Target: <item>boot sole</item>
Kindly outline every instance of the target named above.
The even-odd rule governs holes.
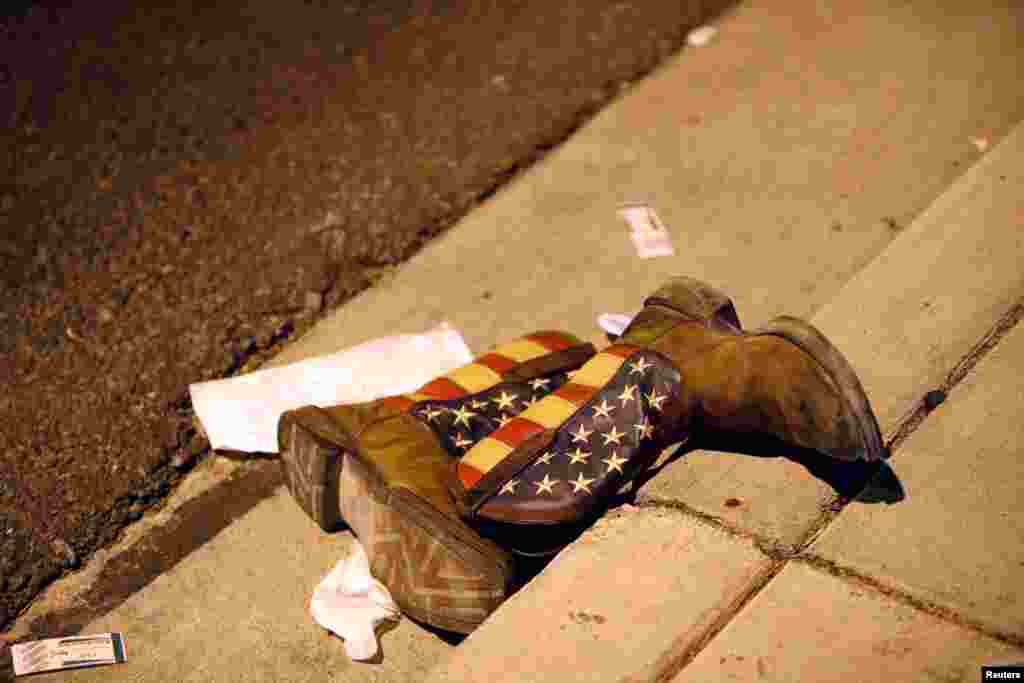
[[[317,434],[317,427],[306,424],[311,416],[305,415],[282,424],[282,458],[290,491],[303,510],[326,531],[347,522],[365,548],[372,575],[386,585],[401,610],[410,617],[439,628],[460,633],[470,633],[507,598],[512,578],[512,562],[505,552],[444,515],[409,489],[388,487],[360,452],[353,438],[332,433],[330,442]]]
[[[863,449],[854,453],[836,453],[832,455],[839,460],[852,461],[862,459],[869,462],[887,458],[888,453],[883,441],[877,419],[871,408],[866,394],[854,370],[845,357],[819,330],[806,321],[788,316],[781,316],[772,320],[764,326],[747,334],[752,335],[771,335],[780,337],[792,343],[816,360],[837,386],[846,407],[854,419],[860,433]]]
[[[338,528],[343,522],[339,509],[337,482],[343,462],[340,450],[334,443],[342,443],[338,437],[349,440],[347,435],[337,433],[338,429],[329,417],[320,413],[318,409],[307,409],[300,414],[286,413],[280,417],[278,437],[282,468],[287,487],[300,508],[325,531],[332,531]]]

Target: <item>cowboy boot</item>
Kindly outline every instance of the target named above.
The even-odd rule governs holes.
[[[454,461],[480,439],[567,381],[567,372],[579,367],[595,353],[593,346],[561,332],[537,332],[502,346],[408,394],[365,403],[324,408],[308,406],[284,413],[280,419],[278,437],[286,481],[297,503],[326,531],[346,521],[365,547],[372,574],[386,585],[403,611],[413,618],[447,630],[468,633],[507,597],[514,577],[512,559],[505,550],[481,536],[463,522],[451,497],[449,479]]]
[[[552,525],[580,521],[596,513],[616,489],[651,465],[665,447],[688,438],[691,432],[704,426],[722,432],[762,433],[840,460],[877,460],[884,451],[877,421],[853,369],[838,350],[812,325],[791,317],[778,317],[757,331],[743,332],[731,299],[702,282],[680,276],[647,298],[644,307],[616,343],[600,352],[569,377],[570,381],[480,442],[457,463],[453,491],[465,517],[476,525]]]

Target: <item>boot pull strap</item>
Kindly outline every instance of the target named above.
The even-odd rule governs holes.
[[[502,375],[502,381],[509,382],[522,382],[541,377],[556,372],[575,369],[582,365],[597,353],[593,344],[586,343],[578,345],[524,362]]]

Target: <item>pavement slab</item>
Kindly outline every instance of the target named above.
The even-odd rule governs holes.
[[[977,683],[983,665],[1022,663],[1024,649],[1013,646],[889,598],[868,587],[839,578],[797,561],[787,565],[674,679],[674,683],[722,681],[762,681],[766,683],[792,681],[887,683],[891,681],[932,681]]]
[[[594,331],[594,317],[604,311],[632,311],[667,278],[681,273],[705,279],[733,294],[743,322],[751,326],[779,314],[811,316],[982,154],[969,139],[980,134],[995,144],[1024,114],[1024,103],[1015,95],[1023,49],[1016,40],[1024,8],[996,2],[978,4],[870,1],[862,3],[799,3],[783,14],[760,2],[746,2],[716,21],[718,36],[703,48],[687,48],[630,88],[539,163],[516,178],[374,288],[364,292],[311,331],[312,338],[347,345],[390,334],[425,330],[444,317],[465,333],[470,348],[480,351],[532,329],[555,327],[586,336]],[[622,201],[647,200],[668,226],[677,255],[640,260],[616,211]],[[866,44],[887,45],[887,50],[864,50]]]
[[[1017,304],[1024,289],[1024,240],[1020,232],[1020,217],[1024,212],[1024,201],[1017,189],[1021,178],[1020,158],[1024,150],[1024,126],[1019,126],[956,182],[810,320],[843,352],[857,372],[878,417],[884,434],[891,434],[931,389],[937,388],[984,336]],[[645,486],[638,500],[647,503],[678,503],[765,538],[789,552],[796,550],[815,521],[836,497],[836,480],[856,478],[855,467],[832,467],[834,478],[814,476],[810,468],[795,460],[696,450],[670,466]]]
[[[83,627],[82,634],[111,631],[123,631],[128,655],[128,663],[78,671],[73,674],[75,681],[107,683],[168,680],[195,683],[210,681],[385,681],[422,680],[452,646],[406,618],[382,635],[379,663],[353,663],[345,654],[342,641],[315,623],[308,611],[312,592],[321,579],[346,555],[353,538],[348,532],[325,534],[303,514],[282,486],[275,493],[161,576],[108,613]],[[40,673],[33,681],[67,681],[69,672]]]
[[[675,511],[623,508],[602,518],[478,628],[426,680],[432,683],[463,681],[544,681],[651,680],[663,665],[663,659],[686,647],[721,615],[730,613],[773,564],[748,541],[731,536]]]
[[[907,499],[892,506],[849,505],[809,549],[809,553],[906,592],[925,602],[939,604],[994,631],[1024,640],[1024,496],[1020,496],[1024,472],[1024,425],[1020,418],[1021,399],[1024,395],[1024,326],[1011,330],[902,445],[893,462]]]

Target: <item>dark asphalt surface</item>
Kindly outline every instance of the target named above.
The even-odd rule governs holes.
[[[302,2],[114,2],[43,2],[0,19],[0,308],[0,585],[0,628],[9,624],[46,583],[79,565],[160,500],[210,449],[194,426],[186,385],[247,370],[415,251],[570,133],[621,89],[682,46],[686,32],[728,4],[725,0],[663,3],[589,2]],[[323,226],[328,211],[339,220]]]

